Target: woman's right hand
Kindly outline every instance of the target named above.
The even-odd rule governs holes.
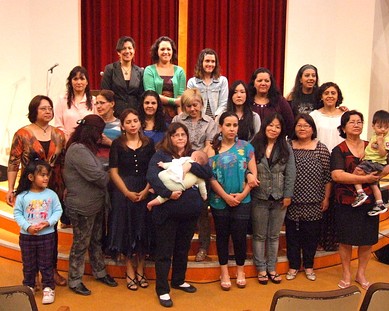
[[[135,192],[127,191],[126,195],[126,199],[127,197],[130,201],[135,202],[139,201],[140,194]]]
[[[9,190],[6,195],[6,203],[11,206],[14,206],[15,202],[15,195],[13,190]]]
[[[239,205],[240,203],[240,202],[236,197],[235,198],[236,194],[228,194],[223,198],[225,202],[226,202],[228,206],[234,207]]]
[[[182,191],[173,191],[170,197],[170,199],[176,200],[180,198],[182,194]]]

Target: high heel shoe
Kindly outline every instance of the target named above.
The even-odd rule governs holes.
[[[220,277],[220,282],[221,280],[220,285],[222,290],[225,291],[229,291],[231,287],[231,282],[229,277],[228,276],[228,281],[222,281],[222,277]]]
[[[245,275],[243,272],[243,276],[242,278],[238,278],[238,275],[236,279],[236,284],[238,288],[245,288],[246,286],[246,282]]]

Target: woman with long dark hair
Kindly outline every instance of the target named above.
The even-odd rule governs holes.
[[[67,193],[65,198],[65,202],[67,207],[67,213],[73,226],[73,241],[69,257],[69,267],[68,282],[69,288],[79,295],[90,295],[91,291],[82,283],[82,277],[84,273],[85,263],[85,256],[87,249],[89,252],[89,257],[93,275],[97,280],[111,287],[117,286],[116,282],[105,270],[104,256],[102,250],[102,242],[103,220],[109,177],[101,162],[96,156],[98,149],[98,143],[101,139],[105,124],[104,120],[100,117],[96,115],[88,115],[78,121],[78,126],[68,141],[63,175],[67,186]]]
[[[120,117],[121,127],[124,133],[112,143],[109,163],[111,179],[115,186],[112,192],[111,198],[112,212],[111,210],[108,239],[109,243],[108,248],[112,254],[117,255],[122,254],[126,256],[126,268],[127,288],[130,290],[138,290],[138,285],[142,288],[148,287],[148,281],[144,274],[144,260],[148,250],[148,243],[146,225],[147,203],[146,199],[150,187],[146,179],[146,174],[149,162],[155,151],[153,141],[144,135],[142,131],[138,113],[136,110],[130,108],[124,110]]]
[[[262,122],[268,116],[276,112],[282,115],[285,125],[285,130],[287,135],[291,134],[293,130],[294,116],[291,108],[289,104],[281,94],[276,84],[274,77],[269,69],[261,67],[256,69],[252,75],[249,84],[249,91],[253,101],[251,107],[253,111],[259,114]]]
[[[94,107],[95,99],[91,94],[89,83],[89,76],[87,71],[84,67],[76,66],[71,70],[67,79],[66,88],[66,94],[60,98],[58,102],[55,106],[55,126],[62,130],[65,134],[67,141],[77,125],[77,121],[81,119],[87,115],[95,113],[96,111]]]
[[[255,155],[257,162],[258,180],[260,180],[259,186],[253,189],[251,193],[253,198],[252,205],[253,247],[254,263],[258,271],[258,280],[260,284],[266,285],[269,279],[276,284],[281,283],[281,277],[276,271],[276,266],[279,242],[279,235],[285,216],[287,207],[291,204],[296,174],[295,162],[292,149],[286,140],[286,130],[285,123],[282,116],[278,113],[273,113],[266,117],[262,122],[260,132],[256,135],[252,141],[255,151]]]

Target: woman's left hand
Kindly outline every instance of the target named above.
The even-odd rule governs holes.
[[[291,203],[291,198],[284,198],[283,200],[283,204],[282,208],[287,208]]]
[[[140,192],[139,193],[138,202],[143,200],[146,199],[149,191],[148,192],[148,188],[146,188]]]
[[[329,200],[328,198],[324,198],[321,204],[321,211],[324,212],[328,209],[329,205]]]

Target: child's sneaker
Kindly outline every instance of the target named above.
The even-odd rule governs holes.
[[[352,204],[351,203],[352,207],[357,207],[363,204],[368,198],[368,197],[363,191],[362,193],[358,193],[356,198],[355,200]]]
[[[45,287],[43,291],[42,305],[43,304],[50,304],[54,302],[55,296],[55,291],[49,287]]]
[[[376,216],[380,214],[385,213],[387,210],[386,206],[383,204],[379,204],[375,206],[368,212],[369,217],[370,216]]]

